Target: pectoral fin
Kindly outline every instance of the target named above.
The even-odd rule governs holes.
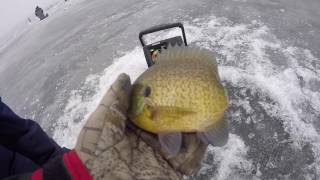
[[[167,153],[169,158],[176,156],[177,154],[180,150],[182,142],[182,136],[181,132],[176,132],[172,133],[159,133],[158,135],[159,141],[161,145],[162,150]]]
[[[203,143],[210,144],[214,146],[223,146],[227,143],[229,134],[228,128],[228,124],[226,120],[224,119],[221,121],[212,128],[211,128],[204,132],[198,132],[197,135]]]

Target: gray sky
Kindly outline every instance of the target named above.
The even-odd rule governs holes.
[[[43,8],[47,7],[54,2],[60,0],[0,0],[0,37],[8,33],[13,27],[19,23],[20,23],[25,20],[26,22],[28,17],[33,17],[35,8],[38,5]]]

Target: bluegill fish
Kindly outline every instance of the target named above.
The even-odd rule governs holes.
[[[226,91],[222,85],[218,74],[217,63],[213,55],[210,51],[196,48],[186,47],[172,47],[161,52],[157,58],[155,64],[148,69],[136,79],[133,85],[129,115],[131,121],[137,126],[148,132],[158,134],[161,145],[169,154],[174,155],[180,150],[182,139],[181,133],[197,133],[198,137],[204,142],[216,146],[222,146],[228,141],[228,128],[226,120],[223,118],[224,114],[228,107],[228,100]]]

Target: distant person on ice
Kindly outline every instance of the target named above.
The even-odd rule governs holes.
[[[48,17],[48,13],[44,14],[43,9],[37,6],[35,10],[35,15],[41,20],[46,19],[44,18]]]
[[[207,144],[202,143],[197,137],[185,134],[183,140],[183,150],[178,153],[176,157],[170,157],[161,150],[159,141],[157,136],[146,132],[134,126],[129,125],[127,119],[127,114],[132,86],[129,76],[125,74],[121,74],[106,93],[95,110],[84,125],[78,137],[77,142],[74,148],[70,150],[59,146],[54,140],[49,137],[35,121],[22,118],[17,115],[5,104],[0,100],[0,179],[5,178],[8,180],[51,180],[55,179],[60,180],[88,180],[97,179],[106,180],[161,179],[172,180],[183,179],[183,175],[190,175],[197,171],[200,167],[202,158],[207,148]]]

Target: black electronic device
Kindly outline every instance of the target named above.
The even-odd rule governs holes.
[[[161,49],[167,49],[168,46],[187,46],[187,43],[184,28],[182,23],[173,23],[171,24],[165,24],[154,26],[148,29],[144,30],[139,33],[139,37],[141,44],[143,47],[143,49],[148,66],[149,67],[153,65],[155,63],[157,55],[161,52]],[[182,37],[180,36],[176,36],[171,38],[158,41],[150,44],[146,44],[143,38],[143,36],[149,34],[160,31],[168,29],[172,29],[170,28],[180,28],[182,33]]]

